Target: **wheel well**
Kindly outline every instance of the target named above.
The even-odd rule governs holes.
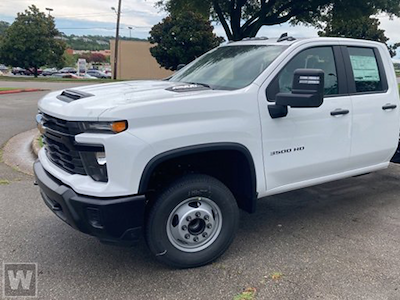
[[[155,192],[159,191],[176,179],[185,175],[194,173],[205,174],[215,177],[227,186],[236,198],[239,207],[244,210],[251,213],[255,211],[256,205],[256,178],[253,160],[249,151],[243,145],[230,144],[224,144],[197,146],[184,148],[166,152],[157,156],[149,162],[144,171],[140,184],[139,193],[152,195]]]

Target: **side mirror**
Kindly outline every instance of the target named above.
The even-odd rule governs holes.
[[[324,71],[317,69],[297,69],[294,73],[292,88],[292,93],[278,93],[276,97],[276,105],[289,106],[295,108],[315,107],[319,107],[323,104],[324,90]]]
[[[276,100],[275,105],[268,105],[269,112],[272,118],[278,118],[285,117],[288,112],[288,106],[295,108],[304,108],[319,107],[323,104],[324,92],[324,71],[319,69],[296,69],[294,75],[291,93],[278,93],[276,96]]]
[[[180,64],[178,65],[176,70],[179,71],[180,70],[186,66],[186,64]]]

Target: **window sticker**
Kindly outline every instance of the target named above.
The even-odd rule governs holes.
[[[350,55],[351,62],[355,79],[355,81],[359,81],[378,82],[380,81],[379,71],[377,63],[375,57],[369,56],[362,56]]]

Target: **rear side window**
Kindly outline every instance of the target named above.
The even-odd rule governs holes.
[[[355,82],[356,91],[357,93],[376,92],[383,91],[382,79],[380,75],[378,63],[375,54],[374,50],[370,48],[366,48],[348,47],[348,50]]]

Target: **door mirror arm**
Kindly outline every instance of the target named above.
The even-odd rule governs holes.
[[[288,113],[288,107],[284,105],[281,105],[276,104],[272,105],[268,105],[268,107],[269,113],[272,119],[283,118],[281,117],[286,117]]]

